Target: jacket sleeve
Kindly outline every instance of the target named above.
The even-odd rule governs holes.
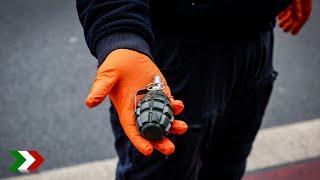
[[[82,26],[84,29],[84,33],[87,44],[92,54],[99,60],[99,64],[102,63],[107,55],[114,50],[121,48],[136,50],[147,55],[151,58],[150,48],[152,47],[154,38],[153,36],[150,19],[150,8],[148,0],[77,0],[76,2],[78,15]]]

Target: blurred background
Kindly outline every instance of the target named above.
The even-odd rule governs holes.
[[[110,159],[116,157],[113,145],[113,139],[108,117],[107,109],[109,104],[105,103],[97,108],[90,110],[84,105],[84,100],[88,92],[96,71],[97,63],[88,50],[85,43],[82,28],[79,23],[75,8],[75,1],[69,0],[33,0],[31,1],[11,0],[2,2],[0,8],[0,178],[20,175],[7,171],[8,166],[15,160],[9,156],[9,150],[26,150],[33,149],[39,151],[45,159],[45,163],[41,167],[39,171],[43,171],[97,161]],[[279,74],[273,94],[262,127],[267,129],[299,123],[320,118],[320,26],[320,1],[314,0],[314,9],[311,18],[298,36],[293,36],[283,33],[277,28],[274,55],[274,65]],[[320,135],[318,130],[315,135]],[[320,149],[315,149],[320,153]]]

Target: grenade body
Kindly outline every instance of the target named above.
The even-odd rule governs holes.
[[[163,91],[159,90],[149,90],[145,95],[140,101],[137,105],[136,112],[137,124],[139,131],[143,137],[149,140],[158,140],[162,138],[168,134],[169,130],[174,119],[173,113],[173,109],[168,98]]]

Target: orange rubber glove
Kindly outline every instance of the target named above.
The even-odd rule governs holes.
[[[185,108],[181,100],[174,100],[166,81],[161,72],[149,57],[145,55],[132,50],[124,49],[119,49],[110,53],[106,58],[103,64],[98,69],[91,91],[86,100],[87,106],[91,108],[96,106],[102,102],[108,94],[118,113],[121,125],[132,144],[142,153],[147,156],[151,155],[154,148],[166,155],[171,155],[175,149],[174,145],[167,137],[157,141],[149,141],[143,138],[139,133],[136,124],[134,98],[137,91],[146,87],[150,83],[152,82],[154,76],[157,75],[161,76],[162,81],[164,84],[164,92],[169,98],[173,107],[175,115],[179,114]],[[178,120],[174,120],[169,133],[177,134],[181,134],[185,133],[188,127],[185,122]],[[138,102],[141,98],[137,97]]]
[[[291,34],[296,35],[307,21],[311,13],[312,7],[312,0],[293,0],[293,2],[282,12],[278,15],[279,25],[282,28],[284,32],[291,32]]]

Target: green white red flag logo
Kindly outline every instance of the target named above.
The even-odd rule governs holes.
[[[13,172],[33,172],[37,170],[42,163],[43,163],[44,159],[37,151],[11,151],[10,154],[17,160],[8,168]]]

